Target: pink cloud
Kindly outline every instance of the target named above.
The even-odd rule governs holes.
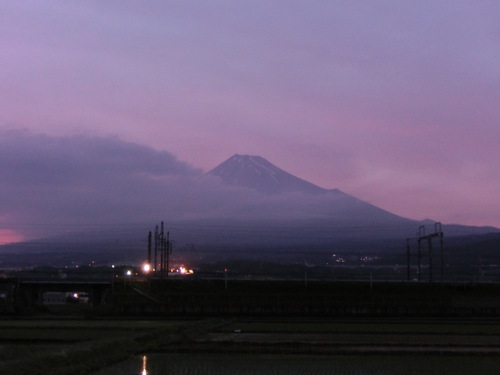
[[[266,3],[236,1],[228,3],[182,3],[166,1],[105,3],[100,2],[40,4],[35,1],[3,4],[0,28],[1,57],[0,126],[25,127],[49,134],[117,134],[123,139],[166,150],[196,166],[209,170],[234,152],[260,154],[293,173],[327,188],[336,187],[404,215],[500,226],[500,208],[496,194],[500,189],[498,140],[500,115],[499,64],[499,4],[457,1],[450,4],[431,2],[397,3],[390,1],[357,3],[350,1],[314,4],[285,1]]]

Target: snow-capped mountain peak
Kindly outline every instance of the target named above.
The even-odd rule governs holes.
[[[279,168],[260,156],[236,154],[207,173],[221,178],[227,184],[245,187],[252,188],[264,193],[273,194],[288,192],[299,192],[312,194],[325,193],[327,190],[299,178]]]

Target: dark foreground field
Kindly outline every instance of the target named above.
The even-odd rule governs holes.
[[[337,283],[309,280],[179,280],[120,279],[116,282],[106,284],[107,291],[86,303],[43,304],[43,293],[53,288],[84,286],[89,284],[66,284],[67,281],[19,283],[18,294],[12,294],[13,307],[19,307],[19,301],[27,302],[21,312],[6,314],[0,322],[0,375],[44,374],[58,375],[91,374],[112,364],[140,356],[149,356],[155,353],[204,356],[228,359],[249,355],[256,357],[266,355],[275,359],[290,356],[300,356],[305,358],[359,356],[366,358],[409,356],[414,359],[439,357],[440,361],[454,362],[456,358],[465,356],[488,366],[488,373],[500,374],[500,286],[496,284],[362,283]]]
[[[325,318],[367,317],[500,317],[500,284],[466,284],[367,282],[332,282],[315,280],[216,280],[153,280],[149,282],[116,283],[114,287],[114,306],[108,313],[124,316],[136,316],[205,317],[209,316],[242,317],[321,317]]]
[[[367,355],[392,355],[409,354],[417,356],[432,356],[439,355],[448,360],[458,356],[481,356],[493,364],[498,358],[500,367],[500,321],[495,319],[395,319],[391,318],[307,319],[292,318],[286,319],[258,318],[214,319],[191,320],[58,320],[50,319],[0,320],[0,374],[73,374],[89,374],[108,365],[139,355],[157,353],[176,353],[240,355],[250,353],[256,354],[321,356],[362,354]]]

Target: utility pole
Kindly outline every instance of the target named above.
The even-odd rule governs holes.
[[[307,275],[307,264],[308,263],[304,262],[304,287],[308,288],[307,287],[308,282]]]
[[[164,264],[165,252],[164,247],[165,249],[164,229],[164,224],[162,220],[161,225],[161,227],[159,236],[160,250],[160,275],[162,279],[164,275]]]
[[[153,232],[149,231],[148,235],[148,239],[147,256],[147,264],[151,267],[152,243],[152,233]]]
[[[422,255],[421,254],[421,246],[422,238],[426,237],[425,236],[425,226],[423,225],[419,227],[418,240],[418,280],[420,283],[421,279],[422,264],[421,259]]]
[[[444,246],[443,241],[443,233],[441,229],[441,227],[439,224],[439,229],[440,249],[440,258],[441,278],[441,283],[445,282],[444,281],[444,270],[445,266],[444,261],[444,252],[443,250]]]
[[[226,290],[228,287],[228,269],[227,266],[224,270],[225,287]]]
[[[158,236],[159,238],[158,230],[158,226],[155,226],[154,245],[154,271],[155,277],[157,274],[158,262],[157,258],[158,248]]]
[[[172,245],[169,238],[169,232],[167,232],[166,245],[165,249],[166,253],[166,268],[167,276],[168,278],[170,267],[170,255],[172,251]]]
[[[432,250],[432,237],[428,236],[427,237],[428,246],[429,262],[429,282],[432,283],[433,281],[433,273]]]
[[[411,269],[410,268],[410,238],[407,238],[407,281],[410,281],[410,273]]]

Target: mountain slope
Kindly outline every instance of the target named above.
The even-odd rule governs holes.
[[[399,216],[336,189],[327,190],[292,175],[257,156],[235,155],[207,173],[208,177],[192,179],[180,189],[166,188],[163,199],[154,203],[163,208],[166,227],[179,247],[202,249],[200,253],[226,249],[230,255],[239,248],[243,252],[237,256],[244,256],[249,252],[262,255],[262,249],[273,249],[275,258],[294,250],[299,254],[316,251],[329,253],[333,249],[359,252],[364,251],[406,251],[406,238],[414,236],[422,224],[432,229],[434,221],[417,221]],[[13,253],[56,252],[54,246],[68,254],[71,248],[84,254],[97,249],[104,254],[119,254],[119,260],[132,253],[144,254],[147,231],[153,228],[138,219],[137,225],[126,226],[124,230],[120,224],[113,233],[108,225],[104,230],[105,234],[83,232],[68,236],[8,247],[0,247],[0,253],[9,251]],[[484,228],[442,224],[445,238],[466,234],[475,235],[498,232],[498,228]]]
[[[320,232],[336,233],[349,232],[352,237],[407,237],[413,237],[421,224],[431,227],[435,224],[433,220],[419,221],[402,217],[343,192],[337,189],[327,190],[297,177],[281,169],[260,156],[242,155],[236,154],[207,173],[220,178],[224,184],[250,189],[264,194],[268,198],[254,199],[247,203],[247,208],[238,212],[238,220],[256,219],[255,212],[258,212],[258,219],[265,221],[277,220],[288,225],[296,225],[296,229],[300,228],[302,232],[309,232],[312,238]],[[486,227],[475,227],[459,225],[442,225],[448,235],[459,235],[492,233],[499,232],[498,228]]]
[[[279,221],[313,233],[317,230],[340,233],[334,228],[358,228],[364,231],[381,234],[379,228],[405,228],[405,232],[412,233],[419,227],[418,222],[398,216],[343,192],[337,189],[327,190],[297,177],[281,169],[259,156],[242,155],[236,154],[213,169],[207,174],[220,178],[224,184],[246,188],[262,194],[260,198],[256,197],[247,203],[247,207],[239,207],[238,214],[233,216],[236,220],[248,220],[257,218],[264,222]]]
[[[300,192],[310,194],[318,194],[325,193],[327,190],[313,184],[297,177],[279,168],[260,156],[242,155],[236,154],[207,173],[210,175],[219,176],[225,184],[252,188],[266,194],[277,194],[287,192]]]

